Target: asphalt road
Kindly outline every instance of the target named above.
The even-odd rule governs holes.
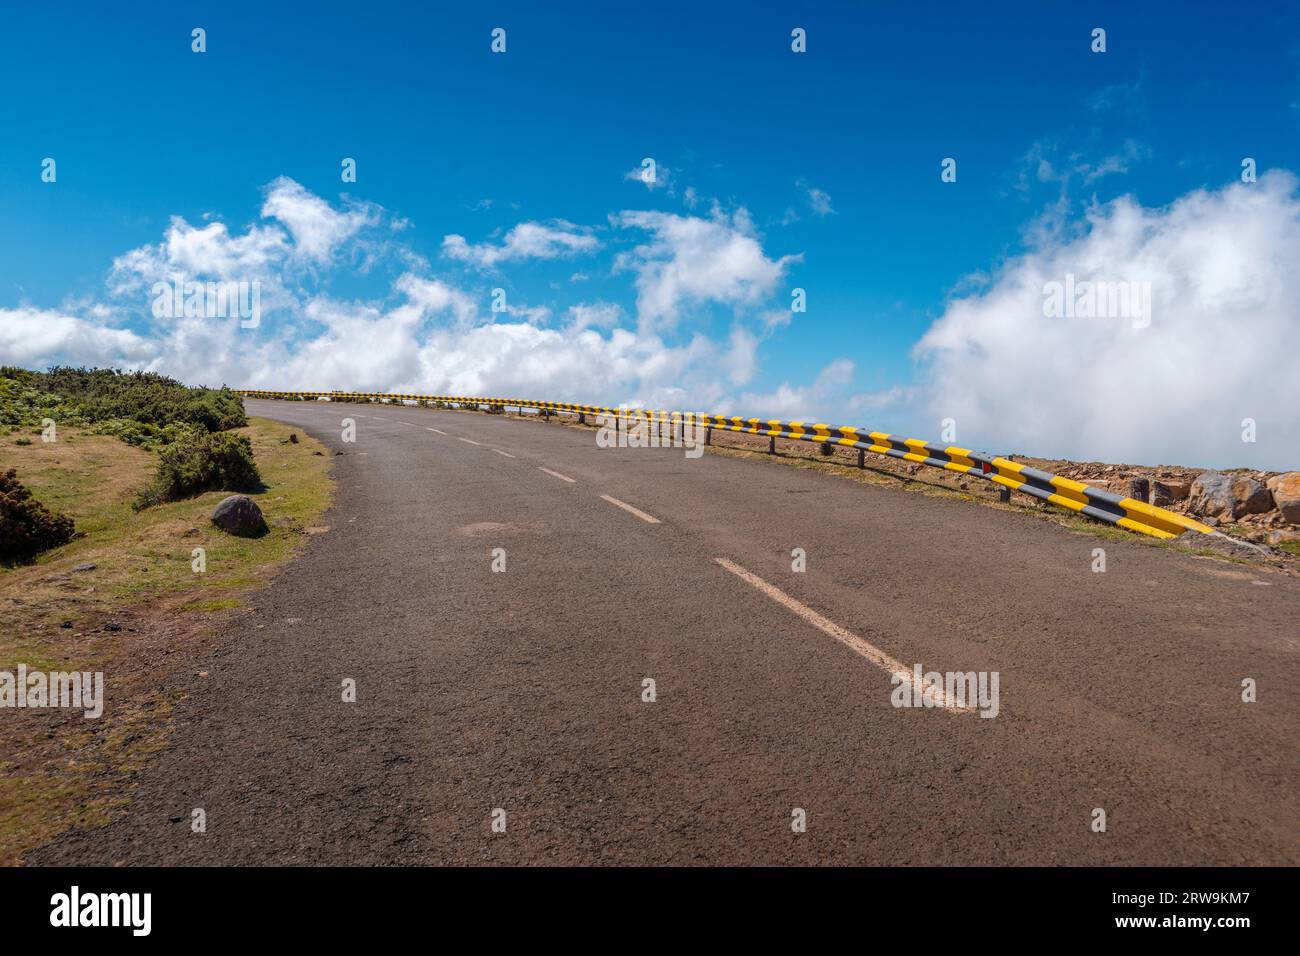
[[[205,677],[187,684],[172,742],[117,823],[68,835],[29,857],[29,863],[429,863],[1294,864],[1300,862],[1300,646],[1300,583],[1293,577],[1070,531],[1026,515],[846,481],[820,472],[671,449],[598,449],[594,431],[454,411],[248,401],[249,412],[296,424],[337,451],[338,496],[324,533],[233,624]],[[928,671],[998,672],[998,713],[892,706],[891,662]],[[207,833],[190,833],[191,809],[206,810]],[[1243,677],[1258,681],[1258,702],[1241,702]],[[356,418],[356,443],[341,442],[341,418]],[[356,680],[357,702],[342,702],[343,679]],[[805,549],[806,571],[792,571],[792,549]],[[1093,572],[1095,547],[1106,548],[1106,572]],[[491,570],[495,548],[505,549],[506,571]],[[806,833],[792,829],[796,807],[806,812]],[[1106,832],[1094,832],[1095,807],[1106,811]],[[491,829],[495,809],[505,810],[505,833]],[[655,681],[656,700],[643,701],[644,679]]]

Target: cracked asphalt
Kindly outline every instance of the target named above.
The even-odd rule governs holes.
[[[687,458],[680,449],[600,449],[593,430],[449,410],[247,401],[248,412],[294,424],[335,450],[338,492],[324,532],[237,617],[185,682],[170,744],[110,825],[71,832],[27,857],[30,864],[1292,864],[1300,863],[1300,626],[1300,582],[1288,576],[1123,541],[1103,540],[1024,515],[720,455]],[[998,715],[892,706],[890,673],[835,628],[889,659],[929,671],[998,672]],[[1257,680],[1258,702],[1241,702],[1242,679]],[[356,418],[356,443],[341,441],[342,418]],[[190,832],[192,809],[206,812],[207,833]],[[1093,547],[1106,548],[1107,572],[1093,573]],[[342,702],[344,679],[356,681],[357,702]],[[806,551],[806,571],[791,570],[794,548]],[[1106,832],[1093,832],[1095,808],[1106,811]],[[791,828],[796,809],[806,814],[806,833]],[[494,810],[504,810],[505,832],[492,831]]]

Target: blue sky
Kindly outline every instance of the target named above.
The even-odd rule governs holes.
[[[954,313],[954,301],[989,309],[1026,260],[1083,275],[1104,246],[1119,257],[1106,273],[1151,253],[1151,240],[1192,219],[1205,234],[1267,220],[1277,226],[1266,247],[1292,234],[1300,108],[1300,14],[1284,5],[1037,3],[612,4],[393,4],[316,3],[298,13],[247,3],[32,6],[6,12],[0,39],[0,310],[0,361],[137,364],[204,381],[267,385],[277,373],[304,387],[526,390],[528,397],[680,404],[726,413],[808,415],[937,437],[942,418],[956,418],[960,440],[998,450],[1199,457],[1192,426],[1159,419],[1112,443],[1115,420],[1094,415],[1109,393],[1062,401],[1048,381],[1019,396],[1026,405],[1060,408],[1055,423],[1008,422],[1014,399],[995,404],[934,375],[1002,382],[1043,363],[951,328],[945,352],[917,346],[941,323],[992,323]],[[134,250],[166,250],[169,230],[226,224],[225,241],[279,224],[296,247],[320,207],[354,217],[319,255],[240,267],[276,287],[264,323],[252,331],[225,322],[222,343],[154,319],[139,281],[171,273],[166,253],[124,283],[120,258]],[[1261,394],[1205,386],[1194,405],[1234,404],[1222,413],[1223,455],[1278,462],[1296,433]],[[1184,301],[1185,245],[1160,266],[1168,324],[1190,309],[1221,316],[1220,300]],[[495,348],[503,341],[470,329],[514,322],[551,335],[533,340],[502,331],[510,346],[467,378],[455,347]],[[1237,202],[1243,156],[1256,159],[1267,211]],[[510,230],[527,223],[578,240],[510,248]],[[393,313],[412,300],[410,278],[437,283],[436,301],[417,317]],[[1239,448],[1238,421],[1249,416],[1271,422],[1255,447]],[[1214,340],[1203,325],[1175,333],[1199,362],[1217,354],[1187,344]],[[1155,217],[1139,235],[1125,235],[1119,202]],[[389,354],[421,361],[350,365],[337,353]],[[653,157],[662,181],[652,190],[628,173]],[[1136,340],[1158,364],[1180,346]],[[491,289],[504,288],[512,313],[490,314]],[[574,308],[599,314],[580,343]],[[331,361],[294,364],[312,340]],[[340,182],[341,158],[357,160],[357,182]],[[940,161],[957,159],[957,182],[940,182]],[[806,289],[807,312],[790,313],[792,288]],[[807,53],[790,51],[792,28],[807,30]],[[506,53],[490,52],[492,28],[506,29]],[[68,338],[28,334],[67,320]],[[42,158],[57,160],[57,182],[41,182]],[[191,52],[192,28],[206,29],[207,52]],[[1244,355],[1234,383],[1262,374]],[[1071,383],[1077,392],[1110,387],[1094,376]],[[1106,52],[1091,52],[1093,27],[1106,29]],[[1147,408],[1168,392],[1152,387],[1136,403]],[[1084,327],[1074,341],[1122,334]],[[266,215],[269,196],[277,195],[285,218]],[[995,442],[1036,442],[1037,448],[992,448]],[[1294,330],[1295,314],[1280,314],[1277,328]],[[1089,435],[1086,449],[1061,435]],[[618,328],[637,341],[613,343]]]

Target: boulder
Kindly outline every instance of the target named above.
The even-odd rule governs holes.
[[[1273,497],[1276,507],[1286,521],[1293,525],[1300,525],[1300,472],[1288,472],[1268,479],[1267,486]]]
[[[259,537],[268,531],[264,517],[258,505],[246,495],[233,495],[224,499],[214,508],[211,518],[213,524],[232,535],[243,537]]]
[[[1194,514],[1227,519],[1235,519],[1247,514],[1256,514],[1271,510],[1273,506],[1273,496],[1267,488],[1251,478],[1226,474],[1216,471],[1208,471],[1199,475],[1192,483],[1188,503],[1188,511]]]
[[[1168,478],[1154,480],[1152,487],[1152,504],[1162,507],[1167,507],[1188,498],[1191,488],[1191,481]]]

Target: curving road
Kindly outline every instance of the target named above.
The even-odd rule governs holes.
[[[1300,581],[1277,573],[1072,532],[1032,517],[713,454],[690,460],[678,449],[597,449],[593,431],[454,411],[248,401],[249,412],[295,424],[337,451],[338,496],[324,533],[232,625],[204,680],[187,687],[171,744],[117,823],[70,834],[29,857],[31,863],[438,863],[1293,864],[1300,862],[1300,774],[1294,729],[1300,725]],[[998,673],[998,715],[990,720],[958,707],[893,707],[891,666]],[[206,810],[208,833],[189,833],[193,807]],[[356,418],[356,443],[341,442],[341,418]],[[1258,703],[1241,702],[1241,681],[1258,681]],[[356,680],[357,702],[341,702],[343,679]],[[1093,573],[1093,548],[1105,547],[1107,571]],[[806,551],[806,571],[792,571],[794,548]],[[1106,811],[1106,832],[1093,832],[1095,807]],[[495,809],[505,810],[505,833],[491,829]],[[491,570],[496,548],[505,549],[505,572]],[[796,807],[806,813],[806,832],[793,831]]]

